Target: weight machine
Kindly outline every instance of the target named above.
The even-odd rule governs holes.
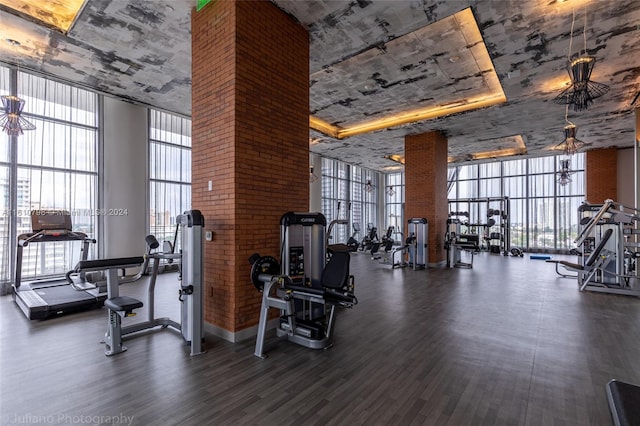
[[[640,297],[639,275],[637,264],[640,257],[640,244],[638,240],[640,219],[639,210],[621,204],[609,199],[603,204],[595,204],[583,203],[578,209],[579,222],[582,228],[574,243],[581,248],[579,255],[579,263],[573,263],[565,261],[550,261],[569,270],[576,272],[580,290],[636,296]]]
[[[327,252],[332,253],[339,251],[346,251],[353,252],[357,251],[359,244],[355,238],[355,236],[359,231],[359,226],[354,222],[354,234],[350,236],[345,243],[337,243],[333,242],[333,232],[335,225],[349,226],[349,216],[351,208],[351,204],[349,202],[347,213],[347,218],[340,218],[341,206],[341,202],[338,200],[337,207],[337,218],[331,221],[327,229]]]
[[[407,227],[409,237],[406,241],[407,250],[409,257],[409,264],[414,270],[427,268],[428,264],[428,223],[426,218],[409,218]]]
[[[345,251],[334,252],[326,264],[325,217],[320,213],[297,213],[289,212],[281,217],[281,265],[274,257],[255,254],[250,257],[252,283],[262,294],[262,302],[254,355],[260,358],[265,358],[265,337],[268,324],[269,310],[273,308],[281,310],[276,329],[277,336],[311,349],[324,349],[332,346],[336,312],[336,306],[349,308],[358,303],[354,293],[354,278],[349,273],[350,253]]]
[[[445,242],[445,247],[449,246],[456,252],[461,246],[466,250],[471,249],[475,250],[474,244],[477,239],[478,251],[485,249],[490,252],[507,256],[511,254],[510,233],[510,202],[508,197],[491,197],[487,198],[475,198],[448,200],[449,210],[448,216],[451,220],[447,225],[447,238]],[[456,259],[459,253],[452,253],[448,258]]]
[[[117,270],[130,267],[136,267],[146,263],[146,258],[140,257],[122,258],[80,261],[70,273],[78,274],[90,272],[106,273],[108,297],[103,304],[108,308],[108,325],[104,340],[106,348],[105,355],[111,356],[128,350],[123,344],[123,336],[158,327],[166,328],[170,327],[180,332],[191,348],[190,355],[194,356],[203,353],[202,342],[204,337],[203,286],[203,236],[204,218],[199,210],[192,210],[176,217],[176,222],[180,228],[182,248],[180,253],[163,252],[153,253],[146,256],[152,264],[152,275],[149,282],[147,303],[148,317],[147,321],[122,327],[122,318],[136,316],[134,310],[143,307],[143,302],[135,298],[119,295],[119,286]],[[179,261],[180,267],[178,298],[181,304],[181,317],[179,322],[166,318],[154,318],[154,292],[159,266],[162,260]],[[146,240],[152,246],[154,241]]]
[[[456,267],[461,268],[472,268],[473,264],[474,254],[480,252],[480,246],[479,235],[476,233],[469,233],[469,225],[458,218],[453,216],[466,216],[468,219],[468,212],[450,212],[447,221],[447,232],[445,235],[445,249],[447,252],[447,267],[452,268]],[[462,261],[462,252],[466,252],[470,257],[470,261],[466,262]]]

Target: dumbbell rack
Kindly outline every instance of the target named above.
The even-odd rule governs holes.
[[[509,197],[489,197],[485,198],[475,198],[457,199],[449,200],[448,205],[449,209],[448,218],[457,217],[467,217],[467,222],[461,222],[471,234],[477,233],[481,238],[488,242],[486,249],[490,251],[490,247],[497,247],[496,251],[507,257],[510,253],[511,246],[510,237],[510,202]]]

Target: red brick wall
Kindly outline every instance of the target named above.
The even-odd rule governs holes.
[[[429,264],[447,260],[444,248],[444,235],[446,231],[446,221],[448,212],[447,191],[447,166],[448,146],[446,138],[437,132],[430,132],[422,134],[405,136],[405,218],[422,217],[428,220]]]
[[[603,203],[607,199],[617,200],[617,148],[603,149],[591,150],[586,152],[586,198],[588,202],[595,204]]]
[[[206,228],[215,231],[214,241],[205,243],[205,321],[235,333],[258,323],[261,296],[249,281],[248,257],[255,252],[279,258],[279,219],[287,211],[307,211],[309,202],[308,165],[309,45],[307,31],[268,1],[239,1],[223,0],[192,13],[192,208],[202,210],[206,221]],[[206,190],[208,180],[213,180],[213,191]]]

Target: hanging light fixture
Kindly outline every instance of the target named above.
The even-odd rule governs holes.
[[[587,145],[582,141],[577,138],[577,127],[575,124],[568,120],[568,106],[567,104],[565,115],[565,120],[567,123],[563,130],[564,132],[564,140],[560,143],[556,145],[551,149],[561,151],[566,155],[572,155],[582,148]]]
[[[318,176],[314,173],[314,166],[310,165],[309,168],[309,182],[312,183],[316,182],[318,180]]]
[[[605,94],[610,90],[608,85],[596,82],[590,80],[593,69],[596,61],[595,57],[587,55],[586,32],[586,25],[587,15],[585,10],[583,35],[584,41],[584,52],[582,55],[578,52],[577,57],[573,60],[571,50],[575,17],[575,11],[573,14],[567,68],[572,84],[553,99],[554,103],[572,105],[575,112],[585,109],[597,98]]]
[[[2,95],[1,99],[4,111],[0,116],[0,128],[10,136],[17,136],[22,135],[25,130],[34,130],[36,126],[21,116],[24,107],[25,101],[17,96],[9,95]],[[10,39],[5,40],[12,45],[15,50],[20,44],[17,40]],[[16,51],[16,61],[17,59],[17,49]]]
[[[556,173],[557,177],[556,182],[562,186],[564,186],[572,182],[571,175],[575,172],[570,169],[570,159],[561,159],[560,162],[560,170]]]
[[[571,155],[576,153],[579,149],[583,148],[586,144],[582,141],[576,138],[577,130],[577,126],[572,123],[564,127],[564,133],[565,139],[560,143],[556,145],[551,149],[556,150],[561,150],[566,155]]]
[[[34,130],[36,126],[21,116],[22,111],[24,107],[25,101],[18,97],[9,95],[7,96],[1,96],[4,112],[0,117],[0,126],[4,132],[5,132],[10,136],[17,136],[22,135],[24,130]]]
[[[373,185],[371,180],[367,180],[366,185],[365,183],[364,188],[367,193],[371,193],[375,188],[375,185]]]
[[[394,186],[388,186],[386,190],[386,194],[390,197],[392,197],[394,196],[396,192],[393,187]]]

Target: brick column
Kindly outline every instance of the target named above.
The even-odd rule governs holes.
[[[207,230],[214,231],[214,241],[205,243],[205,321],[213,326],[210,330],[233,342],[251,334],[250,328],[258,323],[261,296],[250,282],[248,258],[254,252],[279,258],[279,219],[286,211],[307,211],[309,203],[308,163],[309,107],[309,44],[307,31],[269,1],[245,1],[223,0],[204,7],[200,12],[192,11],[192,207],[203,211]],[[212,191],[208,190],[208,181],[212,181]]]
[[[441,263],[446,261],[446,253],[444,249],[444,235],[446,231],[446,223],[448,211],[447,190],[448,146],[447,139],[437,132],[405,136],[405,218],[422,217],[428,220],[429,264]]]
[[[617,152],[616,148],[590,150],[586,152],[586,198],[589,203],[596,204],[602,203],[607,199],[612,199],[617,202]]]

